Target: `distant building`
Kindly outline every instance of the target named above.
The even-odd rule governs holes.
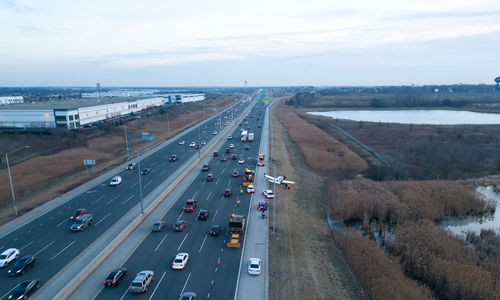
[[[122,97],[148,97],[153,95],[160,90],[112,90],[110,91],[106,91],[87,93],[82,93],[81,96],[83,98],[94,98],[101,97],[105,98]]]
[[[166,102],[171,103],[184,103],[201,101],[205,100],[205,94],[203,93],[199,93],[197,94],[170,94],[162,95],[165,99]]]
[[[0,97],[0,105],[18,104],[23,103],[24,103],[24,99],[23,96],[3,96],[5,97]]]

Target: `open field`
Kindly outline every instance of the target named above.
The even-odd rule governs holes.
[[[34,145],[35,151],[41,149],[37,142],[46,139],[51,140],[42,144],[46,146],[52,145],[51,152],[44,155],[40,155],[11,166],[11,171],[14,183],[19,212],[24,213],[42,204],[55,198],[88,180],[85,169],[81,162],[85,159],[96,159],[95,174],[96,176],[123,162],[127,159],[123,126],[117,126],[108,123],[102,129],[88,131],[91,137],[84,136],[85,130],[74,134],[80,138],[72,145],[61,150],[57,143],[57,136],[53,135],[49,138],[45,135],[41,135],[37,138],[33,135],[25,141],[29,145]],[[156,140],[147,142],[136,140],[131,140],[131,147],[134,152],[141,151],[169,137],[166,113],[153,114],[150,118],[133,120],[126,123],[129,135],[144,132],[149,132],[155,135]],[[187,106],[178,106],[169,111],[170,131],[170,136],[175,135],[203,118],[203,106],[199,104],[193,104],[191,108],[191,115]],[[7,169],[0,169],[0,224],[7,222],[13,218],[13,210]],[[218,107],[217,111],[234,103],[235,96],[231,95],[223,95],[213,100],[206,100],[205,109],[205,117],[214,114],[212,108]],[[70,132],[62,132],[63,141],[69,138]],[[20,151],[23,155],[31,149]],[[19,143],[15,138],[14,147]],[[8,140],[13,136],[7,135]]]
[[[325,209],[327,204],[327,178],[313,171],[307,166],[301,149],[294,143],[281,123],[280,110],[274,108],[280,119],[273,118],[274,137],[272,153],[276,153],[273,160],[277,167],[277,174],[285,174],[289,178],[298,182],[291,190],[278,189],[276,193],[277,197],[277,234],[274,239],[270,232],[270,290],[269,299],[364,299],[365,297],[354,276],[347,265],[341,252],[330,237],[330,230],[326,221]],[[331,164],[335,170],[335,164]]]

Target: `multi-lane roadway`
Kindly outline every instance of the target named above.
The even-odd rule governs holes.
[[[140,201],[138,179],[138,169],[133,170],[122,170],[118,173],[112,175],[120,175],[123,180],[122,184],[112,188],[109,183],[111,177],[50,211],[38,217],[33,219],[12,231],[0,237],[0,252],[9,248],[17,248],[21,251],[21,255],[34,254],[37,258],[36,266],[25,274],[17,277],[6,276],[8,267],[0,271],[5,276],[0,282],[0,295],[3,299],[19,282],[33,278],[39,278],[42,285],[48,281],[97,239]],[[230,112],[237,108],[240,113],[250,102],[243,103],[240,101],[229,109],[196,126],[194,130],[189,131],[152,154],[141,159],[141,168],[150,168],[153,172],[142,176],[142,193],[145,197],[164,181],[190,157],[196,155],[198,151],[187,144],[193,141],[200,142],[204,140],[208,143],[214,138],[213,131],[220,131],[220,125],[215,125],[215,119],[221,115],[225,123],[224,117],[231,121]],[[81,232],[71,232],[69,228],[71,224],[69,218],[75,210],[80,208],[87,208],[94,216],[94,224]],[[169,162],[168,158],[175,153],[179,159],[175,162]],[[186,141],[185,145],[179,145],[180,140]],[[205,125],[207,130],[201,130]]]

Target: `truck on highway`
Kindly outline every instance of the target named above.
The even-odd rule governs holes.
[[[248,137],[248,131],[245,130],[241,132],[241,137],[240,141],[242,142],[246,142]]]
[[[248,140],[249,142],[253,142],[254,140],[254,133],[249,133],[248,136]]]
[[[229,220],[228,226],[228,230],[231,235],[230,239],[227,243],[227,247],[232,248],[240,248],[241,246],[241,238],[245,231],[246,219],[247,218],[242,215],[240,215],[232,214]]]

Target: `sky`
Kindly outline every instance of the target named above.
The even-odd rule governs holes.
[[[0,0],[0,86],[93,86],[99,81],[103,87],[120,86],[243,86],[246,80],[249,86],[279,86],[299,85],[336,86],[480,83],[494,84],[494,77],[500,76],[500,0],[376,0],[341,1],[337,0],[175,0],[104,0],[45,0]]]

